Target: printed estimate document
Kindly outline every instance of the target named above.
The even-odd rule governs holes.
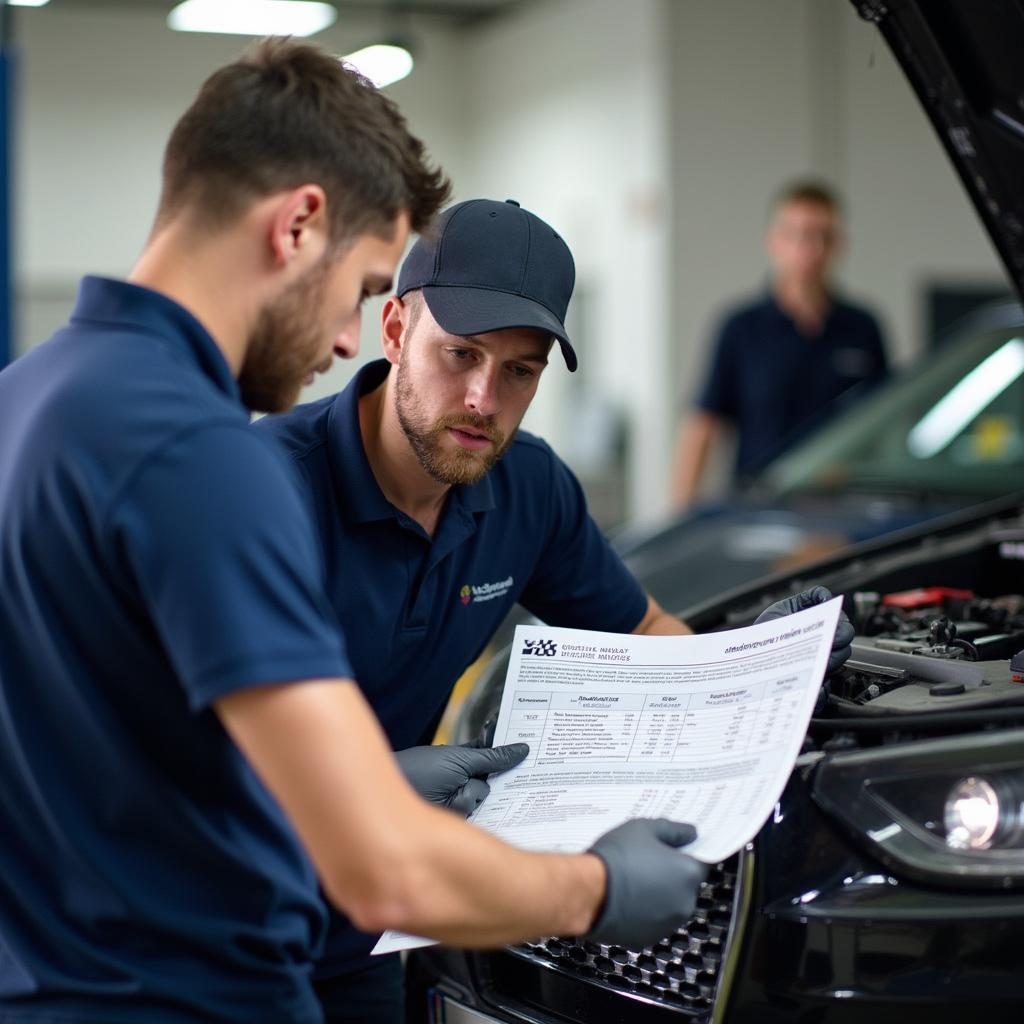
[[[585,851],[601,834],[633,817],[664,817],[696,824],[699,837],[685,852],[712,865],[734,854],[755,836],[780,797],[798,755],[824,674],[841,607],[840,597],[825,604],[748,628],[685,637],[649,637],[534,626],[517,627],[493,744],[528,742],[531,752],[519,767],[490,779],[491,794],[469,820],[515,846],[536,851]],[[374,952],[387,952],[429,942],[392,932],[384,935]]]

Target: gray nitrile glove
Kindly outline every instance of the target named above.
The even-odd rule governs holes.
[[[396,752],[395,756],[404,775],[419,795],[432,803],[452,809],[467,816],[480,805],[489,793],[486,777],[492,773],[503,772],[521,763],[530,751],[526,743],[515,743],[493,748],[481,749],[464,746],[433,745],[409,748]]]
[[[603,906],[597,920],[585,937],[593,941],[641,948],[667,937],[692,916],[702,881],[706,874],[706,866],[678,849],[697,838],[694,825],[662,819],[633,819],[601,836],[588,851],[601,858],[607,870],[607,887]]]
[[[829,590],[822,586],[816,586],[810,589],[772,604],[757,617],[754,623],[760,623],[789,615],[831,600],[833,596]],[[826,677],[839,669],[852,653],[851,645],[855,637],[855,631],[846,613],[841,611],[826,670]]]
[[[492,747],[496,729],[497,719],[492,717],[485,720],[476,736],[469,742],[465,745],[475,748],[483,748]]]

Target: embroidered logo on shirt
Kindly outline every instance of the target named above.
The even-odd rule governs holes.
[[[484,602],[506,595],[511,589],[515,580],[511,575],[504,580],[476,585],[464,585],[459,592],[461,603],[465,605]]]

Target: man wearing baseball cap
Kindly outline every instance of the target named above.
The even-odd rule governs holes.
[[[343,624],[356,676],[416,789],[441,803],[468,781],[452,763],[462,749],[428,745],[455,682],[482,651],[516,601],[552,625],[629,633],[689,633],[687,625],[662,609],[627,570],[590,516],[576,477],[543,440],[519,430],[556,340],[570,372],[578,359],[564,325],[575,276],[572,254],[556,230],[515,202],[474,199],[444,211],[434,234],[419,238],[402,265],[396,291],[382,310],[383,358],[362,368],[343,392],[257,424],[276,435],[294,458],[318,525],[331,599]],[[376,936],[367,936],[336,915],[317,983],[327,1021],[359,1020],[345,1006],[372,1004],[374,1021],[401,1021],[402,981],[397,957],[368,958]],[[477,780],[470,796],[453,802],[465,812],[486,795],[486,783]],[[839,663],[848,655],[850,638],[841,632],[835,656]],[[795,606],[769,610],[784,615]]]

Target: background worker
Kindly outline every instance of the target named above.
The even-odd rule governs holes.
[[[309,375],[352,351],[343,335],[363,296],[386,290],[409,233],[427,225],[448,188],[390,100],[317,48],[276,39],[212,75],[170,135],[157,223],[128,282],[86,277],[69,325],[0,374],[0,1019],[4,1021],[314,1023],[323,1019],[308,976],[324,934],[325,910],[316,882],[351,920],[370,930],[397,927],[465,945],[491,945],[556,931],[652,942],[690,912],[703,869],[675,848],[692,840],[693,828],[664,821],[633,821],[598,840],[590,854],[527,855],[421,800],[403,776],[353,679],[343,637],[325,597],[317,542],[283,456],[248,426],[250,409],[285,410]],[[498,769],[524,754],[509,748],[487,755]]]
[[[517,429],[536,392],[555,340],[570,371],[578,360],[563,323],[575,280],[569,247],[551,226],[516,203],[474,199],[445,210],[435,233],[417,240],[402,266],[396,291],[382,310],[383,358],[362,368],[342,392],[254,425],[281,440],[296,462],[319,533],[330,601],[347,627],[348,651],[361,687],[396,750],[429,742],[456,680],[479,655],[516,601],[551,625],[638,634],[689,634],[686,624],[663,610],[628,571],[588,514],[583,492],[572,473],[543,440]],[[370,988],[377,1000],[375,1021],[402,1020],[402,975],[398,957],[368,957],[376,938],[336,915],[317,977],[317,990],[330,1022],[358,1020],[351,1010]],[[764,614],[771,618],[830,597],[821,591],[779,603]],[[836,637],[832,668],[847,658],[853,630],[845,622]],[[435,757],[450,757],[452,748],[437,747]]]
[[[843,247],[841,203],[830,189],[817,182],[795,182],[783,188],[775,198],[764,242],[772,272],[767,294],[734,307],[724,318],[714,340],[708,374],[694,410],[679,428],[672,468],[672,503],[680,511],[693,503],[714,442],[735,431],[737,445],[733,475],[737,483],[752,478],[787,447],[819,425],[840,407],[839,399],[866,392],[887,377],[887,359],[879,325],[871,313],[836,296],[830,275]]]

